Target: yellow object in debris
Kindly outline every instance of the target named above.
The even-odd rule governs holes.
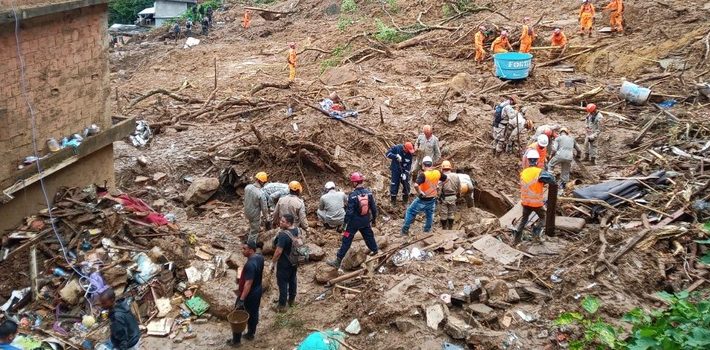
[[[195,245],[197,242],[197,237],[194,233],[190,233],[187,237],[187,240],[190,245]]]

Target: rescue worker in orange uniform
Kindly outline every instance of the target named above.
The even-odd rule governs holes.
[[[244,29],[248,29],[250,25],[251,17],[251,10],[246,10],[243,17],[242,26]]]
[[[417,197],[407,208],[403,225],[401,229],[401,235],[408,236],[410,227],[419,213],[424,212],[426,217],[424,228],[424,232],[430,232],[432,228],[434,212],[435,212],[438,195],[438,187],[440,183],[447,180],[447,175],[433,168],[433,161],[431,157],[425,156],[422,162],[424,169],[417,177],[415,184],[415,188],[418,193]]]
[[[566,35],[562,32],[560,28],[555,28],[553,32],[553,34],[551,38],[551,44],[552,46],[556,46],[561,48],[565,48],[567,45],[567,40]]]
[[[522,163],[522,168],[526,168],[532,166],[537,166],[540,168],[544,168],[545,166],[547,155],[547,148],[549,143],[549,139],[547,135],[543,134],[537,137],[537,141],[530,144],[527,148],[526,152],[523,156]],[[529,165],[527,154],[529,150],[535,150],[539,156],[536,165]]]
[[[520,242],[522,238],[523,231],[528,222],[531,213],[537,213],[538,219],[532,227],[533,240],[539,241],[545,221],[546,212],[544,207],[545,201],[544,185],[556,183],[554,176],[536,165],[540,156],[536,150],[528,150],[525,156],[530,166],[521,171],[520,176],[520,184],[522,211],[522,217],[513,233],[516,244]]]
[[[513,49],[509,42],[508,37],[508,32],[504,30],[501,33],[499,37],[495,39],[491,46],[491,50],[492,54],[503,53],[509,52],[514,50]]]
[[[478,31],[474,34],[475,61],[478,64],[482,63],[486,55],[486,50],[485,52],[484,44],[486,37],[486,26],[480,26]]]
[[[624,7],[623,0],[612,0],[604,9],[605,11],[608,10],[610,11],[610,24],[612,31],[616,31],[623,32],[623,15]]]
[[[529,25],[530,17],[525,17],[523,20],[523,25],[521,31],[519,52],[524,53],[530,53],[531,49],[535,36],[533,29]]]
[[[295,42],[291,42],[287,45],[289,45],[289,50],[287,58],[287,60],[289,68],[289,81],[291,82],[295,81],[296,73],[296,65],[297,59],[296,48],[296,44]]]
[[[579,12],[580,34],[583,35],[587,32],[589,37],[591,37],[593,28],[594,18],[596,14],[594,6],[589,0],[584,0]]]

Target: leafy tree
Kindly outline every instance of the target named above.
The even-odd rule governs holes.
[[[129,24],[133,24],[139,12],[146,8],[153,6],[153,0],[110,0],[108,4],[109,10],[109,25],[116,23]]]

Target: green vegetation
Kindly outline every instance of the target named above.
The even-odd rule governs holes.
[[[392,28],[383,23],[380,19],[376,19],[375,22],[377,33],[374,34],[375,38],[383,42],[388,43],[398,43],[405,40],[409,38],[410,36],[404,33],[401,33],[394,28]]]
[[[397,2],[397,0],[386,0],[388,5],[389,11],[392,12],[396,13],[399,9]]]
[[[710,348],[710,301],[707,297],[683,291],[675,294],[660,292],[655,295],[667,303],[667,308],[647,312],[639,308],[635,308],[623,316],[622,320],[632,326],[631,334],[627,336],[622,336],[623,330],[619,327],[615,327],[605,322],[598,316],[594,316],[601,305],[598,298],[591,296],[585,297],[581,304],[584,313],[576,312],[565,312],[558,317],[554,323],[559,326],[578,325],[584,334],[580,339],[570,341],[569,346],[570,350],[593,349],[663,350],[697,350]],[[700,241],[704,244],[708,241]]]
[[[586,313],[574,312],[565,312],[556,319],[554,323],[559,326],[576,325],[580,326],[584,334],[581,339],[570,341],[569,345],[569,349],[573,350],[596,349],[624,349],[625,343],[619,340],[622,329],[616,328],[597,317],[593,318],[600,306],[599,299],[593,296],[587,296],[582,300],[581,305]]]
[[[703,264],[710,265],[710,251],[707,251],[704,256],[700,258],[700,260]],[[703,244],[710,244],[710,239],[706,240],[699,240],[695,241],[696,243]],[[710,222],[706,222],[703,226],[704,230],[710,232]]]
[[[342,0],[341,7],[341,11],[343,12],[352,13],[356,11],[357,11],[357,5],[354,0]]]
[[[322,61],[320,65],[320,74],[324,73],[327,69],[338,66],[342,61],[344,56],[347,51],[346,47],[339,45],[331,52],[331,56],[327,59]]]
[[[109,20],[109,25],[117,23],[124,24],[133,24],[137,18],[137,14],[144,9],[153,6],[153,0],[110,0],[108,4]]]
[[[655,294],[669,304],[665,310],[657,310],[647,313],[638,308],[631,311],[624,316],[623,320],[633,325],[632,333],[628,340],[628,349],[635,350],[649,349],[656,350],[706,349],[710,348],[710,300],[699,295],[692,295],[685,291],[675,294],[664,292]]]
[[[354,20],[348,17],[345,17],[341,16],[338,21],[337,26],[338,29],[342,32],[344,32],[350,25],[354,24]]]

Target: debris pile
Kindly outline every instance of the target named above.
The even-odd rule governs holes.
[[[54,198],[54,206],[26,219],[23,225],[4,237],[2,248],[2,268],[15,270],[17,278],[5,280],[0,286],[0,293],[8,298],[2,309],[21,326],[20,333],[38,341],[50,337],[63,346],[79,349],[88,344],[99,344],[108,338],[108,322],[96,303],[98,295],[108,288],[113,288],[118,298],[125,298],[147,335],[168,336],[176,342],[195,337],[190,324],[205,322],[210,318],[210,303],[200,287],[227,273],[226,261],[230,256],[220,249],[204,245],[195,245],[195,236],[186,234],[174,221],[174,216],[161,214],[141,200],[126,194],[110,193],[107,189],[92,185],[85,188],[61,189]],[[224,289],[222,281],[210,289]]]

